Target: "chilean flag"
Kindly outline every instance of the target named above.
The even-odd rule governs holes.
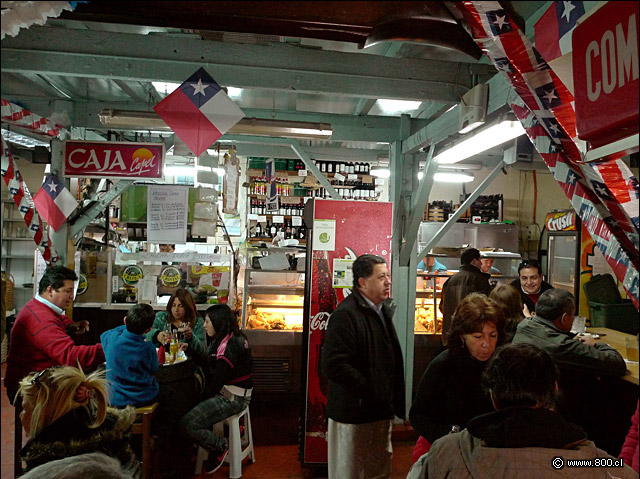
[[[154,110],[183,141],[196,156],[200,155],[242,118],[245,114],[229,98],[225,92],[217,83],[204,69],[200,68],[177,89],[155,106]]]
[[[67,218],[77,207],[77,202],[71,193],[66,189],[64,185],[58,177],[54,175],[48,175],[43,184],[36,194],[33,199],[37,211],[44,220],[56,231],[57,231]]]
[[[563,55],[572,51],[571,34],[576,25],[577,20],[583,16],[585,12],[584,6],[582,1],[555,1],[543,15],[534,26],[535,30],[535,48],[542,56],[547,63]]]

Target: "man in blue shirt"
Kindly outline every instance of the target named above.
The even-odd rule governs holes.
[[[106,359],[107,379],[111,385],[110,404],[116,407],[122,407],[130,405],[137,407],[148,405],[154,402],[158,394],[159,388],[155,375],[159,367],[158,358],[154,344],[145,340],[144,334],[150,330],[155,318],[155,312],[149,304],[136,304],[130,308],[124,320],[125,324],[105,332],[101,336],[101,340]]]
[[[443,263],[438,262],[436,258],[432,256],[428,257],[429,270],[428,272],[447,272],[447,267],[442,264]],[[426,271],[426,265],[425,260],[428,258],[426,257],[417,264],[417,269],[421,271]]]

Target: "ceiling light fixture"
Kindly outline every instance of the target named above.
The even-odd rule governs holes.
[[[415,110],[419,108],[422,102],[418,101],[399,100],[389,99],[378,99],[377,103],[380,109],[387,113],[395,113],[410,112]]]
[[[500,122],[462,139],[451,147],[437,154],[434,159],[441,164],[449,164],[456,163],[513,139],[526,133],[520,122],[516,120],[505,120]]]
[[[473,181],[475,179],[473,174],[469,173],[451,172],[436,172],[434,175],[434,181],[438,182],[457,183],[465,183]]]
[[[227,95],[232,99],[236,99],[241,97],[242,95],[243,90],[242,88],[232,87],[227,87]]]
[[[330,139],[333,132],[331,125],[326,123],[277,120],[252,118],[243,118],[226,133],[231,134],[295,138]],[[101,123],[108,127],[120,129],[143,129],[173,131],[155,112],[116,110],[109,109],[100,111],[99,118]]]

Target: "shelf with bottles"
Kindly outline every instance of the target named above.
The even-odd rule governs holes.
[[[248,220],[248,231],[247,238],[259,241],[270,241],[280,233],[284,239],[295,239],[301,241],[306,239],[307,233],[307,229],[300,216],[272,215],[263,215],[267,221]]]

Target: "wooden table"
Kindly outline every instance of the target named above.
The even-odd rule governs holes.
[[[599,334],[602,336],[595,342],[600,342],[607,343],[618,351],[626,361],[627,357],[625,338],[631,338],[634,342],[637,340],[636,336],[607,328],[594,327],[590,328],[587,328],[587,332],[594,334]],[[627,373],[621,378],[624,380],[639,386],[639,362],[626,362],[627,368]]]

